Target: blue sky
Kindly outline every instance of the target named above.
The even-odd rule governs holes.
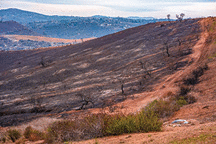
[[[31,11],[49,15],[56,15],[79,16],[89,16],[96,15],[115,16],[119,16],[123,17],[134,16],[147,17],[164,18],[167,14],[171,14],[171,18],[175,18],[175,14],[185,13],[185,17],[197,17],[216,16],[216,0],[157,0],[0,0],[0,9],[13,8],[19,8],[19,9]]]

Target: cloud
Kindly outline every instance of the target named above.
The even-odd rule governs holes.
[[[130,16],[139,16],[143,17],[152,16],[158,18],[164,18],[168,13],[171,14],[171,18],[175,18],[175,14],[185,13],[187,17],[195,17],[208,16],[212,15],[216,16],[216,2],[179,2],[172,0],[173,1],[163,0],[153,0],[150,2],[146,0],[132,0],[134,1],[128,0],[60,0],[62,1],[56,0],[25,0],[21,1],[17,0],[2,0],[1,3],[1,8],[19,8],[19,9],[31,11],[49,15],[57,15],[90,16],[94,15],[117,16],[121,16],[125,17]],[[49,4],[53,2],[55,4]]]

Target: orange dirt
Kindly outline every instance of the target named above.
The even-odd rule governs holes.
[[[82,40],[80,39],[75,39],[77,40],[73,39],[69,39],[53,38],[47,37],[37,36],[21,35],[5,35],[3,36],[14,40],[26,40],[41,41],[50,42],[54,42],[58,43],[56,42],[72,43],[76,42],[78,43],[82,42]],[[87,41],[90,40],[95,39],[93,38],[85,38],[87,39],[83,39],[83,41]]]

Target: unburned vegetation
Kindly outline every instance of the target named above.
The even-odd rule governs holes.
[[[116,135],[127,133],[144,132],[159,131],[161,130],[162,122],[159,121],[159,117],[157,115],[154,111],[147,109],[145,109],[140,112],[136,114],[125,115],[123,114],[118,114],[110,115],[102,113],[100,114],[86,116],[85,118],[73,120],[66,120],[54,123],[48,128],[47,138],[45,141],[49,143],[61,142],[70,141],[74,141],[86,139],[96,138],[105,136]]]

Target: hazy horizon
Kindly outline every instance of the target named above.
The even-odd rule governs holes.
[[[166,18],[166,14],[170,14],[172,19],[175,19],[176,14],[185,13],[185,18],[205,17],[212,16],[216,16],[216,4],[215,0],[195,0],[191,1],[183,0],[180,2],[176,0],[161,0],[163,1],[156,0],[152,0],[150,3],[146,0],[136,0],[132,1],[126,0],[111,0],[107,1],[97,0],[63,0],[59,1],[53,0],[45,0],[47,1],[39,0],[4,0],[0,2],[0,9],[15,8],[28,11],[35,12],[47,15],[72,16],[80,16],[84,17],[89,16],[100,15],[114,17],[119,17],[117,16],[123,17],[136,16],[143,17]]]

